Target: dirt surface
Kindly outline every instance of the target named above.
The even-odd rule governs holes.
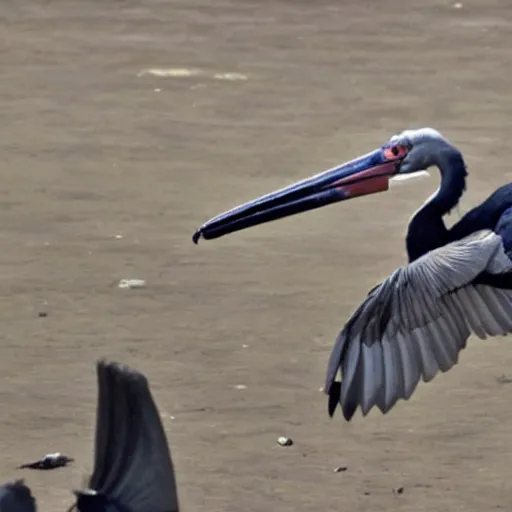
[[[135,366],[149,377],[171,442],[183,510],[196,511],[474,511],[511,510],[512,390],[500,376],[511,376],[512,352],[507,339],[472,341],[455,369],[418,388],[412,399],[385,417],[376,412],[347,424],[339,416],[329,421],[321,388],[327,359],[337,331],[370,289],[405,260],[404,233],[410,216],[438,186],[438,177],[237,234],[194,247],[190,238],[197,225],[223,210],[378,147],[393,133],[409,127],[431,126],[440,130],[463,150],[470,169],[469,189],[460,207],[461,214],[509,179],[509,140],[512,111],[510,72],[512,6],[508,0],[466,1],[457,9],[450,0],[364,1],[107,0],[2,1],[0,69],[1,224],[0,283],[2,334],[0,369],[2,406],[0,476],[4,480],[25,476],[44,511],[63,510],[91,468],[96,399],[95,360],[104,355]],[[48,472],[22,473],[15,466],[51,451],[61,451],[78,459],[74,467]],[[148,68],[196,69],[192,76],[162,77],[141,73]],[[119,290],[116,284],[122,278],[146,279],[145,290]],[[293,437],[295,446],[283,448],[275,442],[280,435]],[[221,73],[239,73],[234,81],[214,77]],[[348,466],[345,472],[333,473],[335,466]]]

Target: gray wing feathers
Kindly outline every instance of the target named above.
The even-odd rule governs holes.
[[[13,483],[6,484],[0,487],[0,512],[36,512],[36,502],[30,490],[21,479]]]
[[[330,356],[324,389],[327,394],[336,388],[345,417],[349,420],[359,405],[364,416],[376,405],[384,414],[391,409],[399,399],[409,399],[420,380],[427,382],[433,379],[439,371],[446,372],[456,364],[460,353],[472,331],[481,338],[512,332],[512,291],[493,288],[489,286],[468,284],[482,272],[500,273],[512,270],[512,261],[505,255],[500,237],[491,231],[483,231],[431,252],[407,266],[398,269],[378,287],[373,290],[351,317],[338,336]],[[332,387],[339,369],[342,375],[341,387]]]
[[[96,439],[95,468],[90,480],[90,488],[137,512],[177,512],[179,508],[173,464],[163,426],[146,378],[141,374],[125,366],[100,360],[97,367],[98,381],[98,399]]]
[[[511,262],[504,252],[502,244],[501,237],[490,231],[480,231],[474,235],[440,248],[425,255],[403,269],[402,276],[412,284],[422,287],[430,297],[438,297],[451,291],[466,285],[484,270],[494,273],[506,272],[512,268]]]

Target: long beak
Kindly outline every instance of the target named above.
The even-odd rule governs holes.
[[[200,238],[213,239],[254,226],[356,197],[387,190],[389,186],[389,179],[397,172],[401,158],[391,159],[385,154],[383,149],[379,149],[361,157],[274,192],[268,194],[234,208],[211,219],[197,229],[192,238],[193,242],[197,244]]]

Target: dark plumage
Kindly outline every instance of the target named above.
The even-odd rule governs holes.
[[[346,421],[350,421],[359,406],[365,416],[375,405],[384,413],[389,412],[400,399],[410,399],[420,379],[428,383],[439,371],[446,372],[458,362],[459,352],[464,349],[471,333],[483,338],[512,333],[512,183],[498,189],[481,204],[470,211],[449,230],[442,217],[457,205],[465,189],[467,171],[463,158],[459,151],[433,129],[404,132],[394,138],[394,143],[407,145],[410,149],[401,166],[401,172],[410,173],[433,165],[438,167],[442,178],[439,189],[413,217],[409,225],[406,240],[409,264],[396,270],[390,277],[373,289],[348,321],[338,336],[330,356],[324,390],[329,395],[328,412],[332,417],[339,403]],[[341,382],[335,380],[339,369],[342,376]]]
[[[37,508],[36,505],[36,501],[32,495],[30,489],[25,485],[23,480],[19,480],[11,483],[6,484],[0,487],[0,512],[36,512]]]
[[[81,512],[179,512],[179,506],[173,465],[166,437],[158,411],[153,399],[146,377],[140,373],[123,365],[102,360],[97,363],[98,397],[94,470],[89,482],[89,490],[76,492],[77,498],[76,508]]]

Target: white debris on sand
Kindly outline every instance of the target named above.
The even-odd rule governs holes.
[[[215,79],[224,80],[236,81],[239,80],[246,80],[249,78],[245,75],[240,73],[218,73],[213,76]]]
[[[141,279],[122,279],[118,284],[118,288],[123,289],[137,289],[144,288],[146,285],[146,281]]]
[[[178,78],[196,76],[202,73],[199,69],[175,68],[150,68],[140,71],[137,76],[152,75],[152,76],[165,77],[173,77]]]
[[[241,81],[248,80],[248,76],[242,73],[236,72],[209,72],[195,68],[149,68],[140,71],[136,76],[140,77],[148,75],[164,78],[184,78],[202,76],[219,80],[232,81]],[[162,89],[153,89],[158,92]]]

